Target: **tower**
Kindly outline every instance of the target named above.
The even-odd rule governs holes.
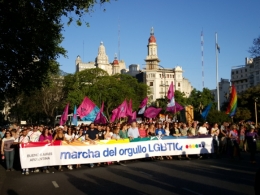
[[[108,72],[109,75],[113,74],[112,73],[112,68],[110,64],[109,63],[108,56],[106,54],[105,48],[102,41],[101,41],[100,45],[98,49],[98,54],[95,61],[96,65],[96,67],[100,68]]]
[[[113,76],[115,74],[120,74],[119,66],[119,62],[117,58],[117,54],[115,52],[114,62],[113,60],[112,67],[112,72]]]
[[[146,64],[146,70],[156,70],[158,69],[158,65],[160,61],[157,54],[157,48],[156,39],[154,35],[154,31],[153,26],[151,29],[150,36],[148,40],[148,44],[147,46],[148,50],[148,54],[145,60]]]

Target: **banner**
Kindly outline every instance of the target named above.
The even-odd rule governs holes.
[[[117,141],[113,139],[113,143],[109,144],[102,142],[98,142],[94,145],[91,145],[87,142],[79,142],[67,144],[66,142],[57,141],[51,144],[47,144],[44,142],[32,142],[20,145],[20,159],[22,168],[29,168],[46,166],[76,164],[83,164],[105,162],[126,160],[158,156],[196,154],[213,153],[212,141],[212,137],[206,137],[204,138],[180,139],[174,139],[154,140],[133,142],[129,142],[129,139]]]

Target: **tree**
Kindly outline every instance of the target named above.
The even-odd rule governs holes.
[[[225,112],[219,111],[215,109],[212,110],[211,109],[207,117],[207,121],[212,124],[216,123],[221,124],[224,122],[230,122],[231,120],[231,119]]]
[[[35,89],[39,89],[44,85],[49,83],[50,75],[54,73],[57,73],[59,65],[55,60],[61,55],[65,55],[66,53],[65,49],[59,46],[63,39],[61,33],[64,25],[61,19],[62,16],[68,16],[68,24],[73,20],[69,17],[69,13],[74,13],[78,17],[77,24],[81,26],[82,20],[82,16],[86,13],[92,10],[93,6],[97,3],[102,3],[109,2],[109,0],[72,0],[68,1],[38,0],[2,0],[0,3],[0,73],[1,80],[0,85],[0,94],[3,100],[3,95],[12,97],[16,96],[22,92],[28,93]]]
[[[252,57],[256,57],[260,56],[260,34],[258,37],[253,40],[253,46],[250,47],[248,51],[251,55]]]

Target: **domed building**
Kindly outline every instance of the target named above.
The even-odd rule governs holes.
[[[113,62],[111,63],[109,63],[109,59],[106,53],[106,50],[104,45],[102,41],[98,49],[98,54],[96,58],[95,57],[95,62],[87,62],[89,63],[82,62],[80,56],[77,56],[75,63],[76,65],[76,72],[78,72],[87,69],[95,68],[99,68],[105,70],[109,75],[116,74],[120,74],[122,69],[126,69],[125,64],[126,63],[122,60],[118,60],[116,55],[115,53],[115,58]]]

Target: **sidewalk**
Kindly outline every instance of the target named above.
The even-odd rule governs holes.
[[[4,161],[3,163],[1,159],[0,166],[0,193],[1,193],[5,179],[6,179],[6,171],[4,167]]]

